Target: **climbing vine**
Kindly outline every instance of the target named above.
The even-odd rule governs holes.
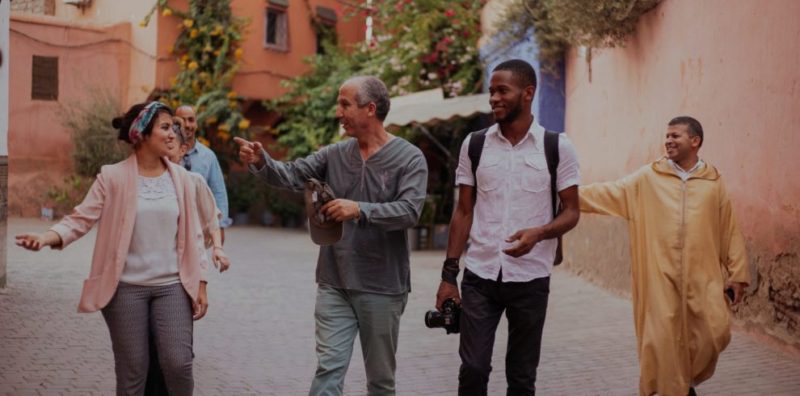
[[[591,49],[623,46],[628,36],[634,33],[640,17],[658,4],[661,0],[599,0],[588,2],[581,0],[512,0],[503,13],[497,25],[506,37],[509,43],[528,36],[533,31],[539,51],[539,59],[545,66],[552,65],[562,60],[567,49],[571,46],[582,46]]]
[[[279,143],[287,148],[289,157],[303,156],[338,139],[338,124],[335,118],[335,104],[339,86],[349,77],[357,75],[376,75],[384,81],[393,96],[439,87],[447,97],[474,93],[480,90],[482,72],[477,46],[481,34],[480,16],[485,0],[386,0],[374,2],[374,8],[355,6],[345,11],[350,15],[373,16],[374,37],[371,42],[361,42],[343,49],[329,43],[325,48],[324,55],[316,55],[306,59],[311,68],[309,73],[286,82],[289,92],[277,100],[265,102],[266,107],[279,111],[284,120],[277,128]]]
[[[179,73],[170,79],[170,89],[162,93],[161,100],[174,108],[182,104],[192,104],[196,107],[198,122],[198,139],[213,148],[225,167],[228,160],[235,157],[235,149],[231,137],[245,135],[251,122],[242,115],[241,98],[231,87],[232,81],[239,68],[244,52],[240,46],[247,23],[245,19],[234,16],[230,6],[230,0],[189,0],[189,10],[181,10],[171,7],[170,0],[158,0],[140,25],[145,27],[157,12],[177,22],[180,32],[174,44],[169,51],[180,67]]]

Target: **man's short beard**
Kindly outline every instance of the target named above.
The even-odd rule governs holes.
[[[515,107],[510,110],[504,117],[500,118],[496,118],[496,123],[506,124],[512,122],[518,118],[522,111],[522,106],[518,103]]]

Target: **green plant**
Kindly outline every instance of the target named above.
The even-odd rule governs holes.
[[[52,208],[56,217],[60,217],[67,214],[78,204],[82,201],[92,183],[93,178],[77,175],[73,175],[64,179],[62,186],[53,186],[49,188],[46,194],[47,198],[47,203],[45,206],[53,207]]]
[[[110,92],[98,89],[94,89],[89,92],[87,101],[65,106],[59,110],[59,116],[62,124],[70,131],[73,146],[72,157],[75,174],[63,180],[62,184],[51,186],[45,194],[45,206],[52,207],[57,216],[66,214],[84,198],[94,178],[100,171],[103,165],[119,162],[130,154],[130,149],[128,145],[118,139],[117,132],[111,125],[111,120],[120,113],[120,106],[118,100]]]
[[[228,191],[229,203],[232,212],[239,213],[245,213],[249,212],[250,208],[259,203],[259,201],[263,201],[266,191],[266,185],[256,177],[247,172],[232,172],[228,174],[228,184],[230,187]]]
[[[140,25],[145,26],[160,8],[162,17],[174,17],[180,20],[180,33],[170,51],[181,68],[178,74],[171,79],[171,87],[160,99],[174,108],[182,104],[193,104],[196,108],[200,135],[198,139],[216,152],[224,169],[228,169],[229,161],[235,161],[237,150],[231,138],[235,136],[246,136],[251,122],[242,115],[241,98],[231,87],[233,78],[238,70],[244,52],[240,45],[248,20],[233,16],[229,0],[189,0],[189,9],[184,11],[172,8],[169,0],[158,0]]]
[[[278,216],[282,219],[287,219],[292,218],[296,219],[300,217],[304,214],[304,207],[302,195],[291,191],[273,188],[269,190],[267,200],[267,207],[270,211],[272,213]]]
[[[130,155],[130,149],[128,145],[118,139],[117,132],[111,125],[111,120],[120,113],[120,106],[118,100],[107,91],[95,90],[90,92],[88,101],[65,107],[61,110],[60,116],[63,124],[70,132],[74,148],[72,156],[75,170],[79,176],[94,177],[99,173],[102,165],[115,163]]]
[[[431,226],[434,224],[436,209],[436,199],[433,195],[428,195],[425,200],[423,206],[418,224],[422,226]]]
[[[277,126],[278,141],[287,151],[288,158],[304,156],[338,139],[338,124],[335,119],[335,104],[339,86],[348,78],[357,75],[375,75],[382,79],[390,89],[392,95],[401,95],[425,89],[441,88],[447,97],[474,93],[480,89],[482,70],[478,55],[477,44],[480,34],[480,12],[485,0],[458,0],[454,1],[436,0],[388,0],[377,2],[374,8],[355,7],[350,9],[349,14],[360,13],[372,15],[374,20],[374,39],[368,43],[360,43],[348,48],[338,48],[328,43],[323,54],[307,58],[312,72],[286,82],[289,92],[277,100],[265,102],[265,107],[274,109],[283,115],[284,122]]]
[[[512,0],[497,23],[498,30],[506,36],[504,42],[509,43],[528,36],[532,27],[539,50],[539,59],[547,68],[562,60],[568,46],[583,46],[589,48],[602,48],[622,46],[628,36],[634,32],[640,17],[658,4],[661,0],[597,0],[589,2],[582,0]]]

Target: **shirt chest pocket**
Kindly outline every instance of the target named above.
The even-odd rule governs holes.
[[[477,187],[480,192],[491,194],[496,193],[502,183],[505,179],[506,175],[505,169],[502,165],[502,158],[498,155],[488,155],[481,159],[476,173]]]
[[[545,156],[541,155],[532,155],[524,157],[521,166],[517,169],[520,169],[520,189],[529,193],[541,193],[549,190],[550,186],[550,177]]]
[[[478,197],[475,208],[476,222],[483,226],[482,233],[489,233],[496,232],[495,227],[501,222],[503,210],[504,189],[507,173],[504,165],[503,158],[497,155],[487,155],[481,159],[476,174],[477,181]],[[491,222],[494,226],[490,227]]]
[[[400,174],[400,170],[390,169],[384,169],[377,172],[374,176],[375,177],[374,184],[378,190],[377,198],[379,202],[391,202],[396,200],[398,192],[398,185]]]

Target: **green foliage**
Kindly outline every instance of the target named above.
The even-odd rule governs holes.
[[[232,172],[228,174],[228,183],[231,187],[228,192],[230,211],[237,213],[247,212],[253,206],[263,199],[266,189],[265,183],[247,172]]]
[[[339,85],[349,77],[357,73],[359,62],[367,60],[365,54],[357,52],[350,55],[331,45],[327,45],[325,56],[313,56],[307,59],[314,71],[283,83],[291,89],[287,94],[266,104],[281,113],[284,120],[277,128],[279,134],[278,141],[286,149],[289,159],[307,155],[321,147],[338,139],[338,124],[335,118],[335,105]]]
[[[599,0],[588,2],[581,0],[512,0],[500,19],[497,27],[512,39],[519,39],[528,35],[532,26],[539,49],[539,57],[543,64],[551,65],[563,59],[564,53],[569,46],[583,46],[589,48],[599,48],[616,47],[624,45],[626,38],[634,32],[640,17],[658,4],[660,0]]]
[[[46,194],[46,205],[53,208],[57,216],[66,214],[84,198],[95,176],[100,173],[100,168],[104,165],[118,162],[130,155],[130,149],[128,145],[118,139],[117,132],[111,125],[111,120],[120,113],[120,106],[115,96],[109,92],[100,90],[94,90],[90,92],[88,101],[67,106],[61,109],[59,113],[62,124],[70,131],[73,147],[72,156],[73,164],[76,174],[64,179],[62,184],[50,186]]]
[[[64,107],[60,114],[63,124],[71,132],[74,149],[72,154],[75,170],[80,176],[93,177],[99,173],[102,165],[115,163],[127,157],[130,153],[129,146],[118,139],[117,132],[111,125],[111,120],[120,113],[120,105],[116,98],[108,92],[102,91],[92,91],[87,102]]]
[[[73,208],[79,204],[83,200],[92,184],[93,178],[77,175],[73,175],[65,178],[61,186],[52,186],[47,192],[47,204],[44,206],[49,206],[53,208],[55,217],[60,217],[71,212]]]
[[[267,206],[270,211],[284,220],[291,219],[289,218],[297,219],[302,217],[304,213],[304,206],[302,196],[303,195],[286,190],[282,190],[273,188],[269,190],[267,197]]]
[[[348,78],[357,75],[375,75],[385,82],[392,95],[401,95],[426,89],[441,88],[449,96],[476,93],[481,87],[482,70],[478,55],[477,44],[480,34],[480,12],[485,0],[386,0],[377,2],[375,8],[371,10],[375,39],[370,43],[360,43],[349,48],[338,48],[330,44],[325,47],[325,54],[313,56],[307,59],[311,72],[287,82],[289,92],[280,98],[264,104],[282,114],[285,121],[277,127],[278,142],[288,149],[289,158],[304,156],[338,139],[338,124],[335,118],[335,104],[339,86]],[[354,9],[355,13],[366,12],[362,9]]]
[[[140,25],[146,26],[156,11],[160,10],[163,17],[175,17],[181,30],[170,52],[174,55],[180,67],[179,73],[171,79],[171,89],[163,94],[161,100],[174,108],[182,104],[193,104],[197,111],[199,140],[213,149],[217,154],[222,166],[227,169],[228,161],[236,159],[236,149],[231,137],[236,136],[246,136],[251,122],[242,115],[241,98],[231,88],[232,80],[238,70],[244,52],[240,45],[248,21],[234,16],[230,6],[230,0],[189,0],[189,9],[185,11],[170,8],[170,0],[158,0]]]
[[[273,214],[278,216],[283,220],[291,218],[299,218],[303,212],[302,195],[289,191],[271,187],[247,172],[231,172],[228,176],[228,180],[231,187],[229,191],[229,199],[231,211],[237,213],[246,213],[252,217],[259,216],[264,209],[268,209]]]

